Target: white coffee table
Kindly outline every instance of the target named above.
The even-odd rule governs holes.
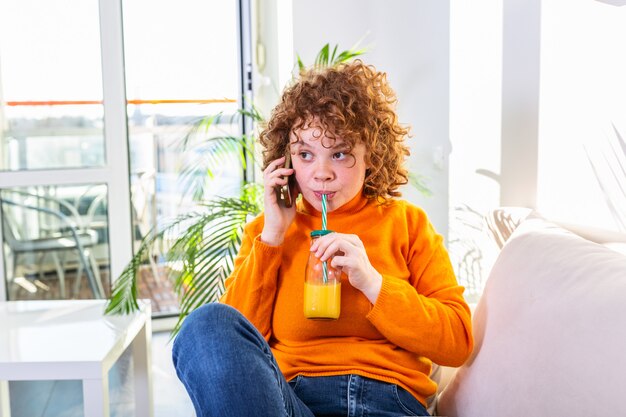
[[[8,381],[25,380],[83,380],[84,417],[109,417],[109,393],[108,372],[126,349],[131,345],[134,367],[135,415],[139,417],[153,417],[151,370],[151,309],[148,301],[140,301],[140,311],[131,315],[121,316],[103,316],[105,300],[54,300],[50,301],[22,301],[0,302],[0,417],[10,417]]]

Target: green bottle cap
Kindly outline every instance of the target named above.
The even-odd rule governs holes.
[[[323,236],[334,232],[331,230],[313,230],[310,234],[310,238]]]

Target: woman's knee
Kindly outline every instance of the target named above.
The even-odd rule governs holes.
[[[174,341],[172,353],[173,361],[179,375],[187,375],[186,379],[195,374],[216,377],[223,373],[233,372],[233,367],[238,367],[243,363],[241,355],[253,345],[260,345],[265,342],[250,322],[240,313],[235,309],[225,304],[211,303],[198,308],[187,317]],[[252,339],[255,343],[249,344]]]
[[[174,342],[173,349],[175,355],[180,351],[189,351],[189,349],[196,351],[206,349],[215,350],[216,344],[222,345],[235,344],[240,336],[242,327],[247,327],[248,322],[242,314],[232,307],[224,304],[216,303],[211,303],[200,307],[195,310],[186,317]]]
[[[223,329],[234,325],[240,314],[236,310],[229,306],[217,303],[211,303],[199,307],[186,317],[181,328],[174,341],[172,351],[173,360],[176,367],[184,367],[190,364],[203,362],[218,354],[220,345],[224,348],[230,348],[222,345],[229,343],[229,338],[221,337],[224,333]]]
[[[210,330],[223,324],[238,319],[241,314],[235,309],[229,305],[218,303],[208,303],[192,311],[184,320],[181,332],[190,330],[194,330],[198,328],[202,328]]]
[[[214,338],[215,335],[223,333],[223,329],[234,325],[239,319],[240,313],[230,306],[218,303],[209,303],[196,309],[186,317],[176,338],[175,343],[179,342],[193,341],[193,343]]]

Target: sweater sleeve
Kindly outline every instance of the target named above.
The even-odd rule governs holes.
[[[235,260],[232,274],[225,280],[225,292],[219,301],[238,309],[268,341],[271,335],[271,320],[277,287],[277,280],[278,270],[281,264],[282,246],[275,247],[263,243],[260,239],[260,233],[255,226],[256,221],[245,227],[241,248]]]
[[[436,233],[424,215],[419,223],[417,236],[411,244],[407,264],[411,275],[408,281],[400,278],[383,274],[382,288],[376,302],[367,317],[374,326],[391,342],[402,348],[428,358],[438,364],[448,366],[460,366],[469,356],[473,347],[470,310],[463,297],[463,287],[458,285],[442,237]]]

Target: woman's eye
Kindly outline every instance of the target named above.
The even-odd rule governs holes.
[[[343,160],[347,157],[347,153],[343,152],[337,152],[333,154],[333,159],[338,160]]]
[[[300,159],[307,160],[311,159],[311,154],[308,152],[299,152]]]

